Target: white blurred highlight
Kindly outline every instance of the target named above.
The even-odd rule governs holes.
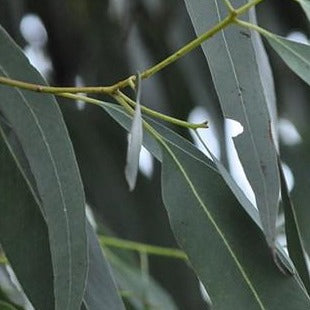
[[[75,78],[75,86],[77,87],[81,87],[85,86],[84,82],[81,76],[79,75],[78,74]],[[77,100],[76,103],[78,110],[82,111],[83,110],[85,109],[85,105],[86,105],[85,101],[81,100]],[[77,95],[81,95],[86,96],[88,95],[84,93],[80,93]]]
[[[154,161],[153,157],[150,153],[146,148],[142,146],[140,154],[139,163],[139,171],[145,176],[150,179],[152,177],[154,169]]]
[[[33,46],[42,47],[47,43],[47,33],[45,28],[41,20],[37,15],[33,14],[26,14],[22,19],[20,25],[20,30],[22,35],[27,42]]]
[[[44,52],[44,48],[47,42],[48,38],[46,30],[41,20],[37,15],[33,14],[26,14],[22,19],[20,25],[20,30],[22,35],[28,44],[24,47],[24,52],[32,65],[46,78],[52,69],[52,64],[48,56]]]
[[[216,158],[220,158],[220,148],[219,139],[217,134],[212,123],[211,118],[209,114],[206,109],[200,106],[196,106],[190,113],[188,118],[188,122],[195,123],[201,123],[207,121],[209,122],[210,127],[206,129],[202,128],[197,130],[202,140],[206,142],[210,150],[215,156]],[[203,144],[199,140],[196,135],[194,135],[192,129],[190,132],[194,140],[195,145],[207,156],[211,159],[209,152],[204,148]]]
[[[237,121],[230,119],[225,119],[226,146],[227,148],[227,156],[231,174],[234,179],[240,188],[255,207],[256,205],[256,201],[254,193],[245,174],[244,170],[242,166],[238,155],[232,138],[242,134],[243,130],[243,126]]]
[[[286,37],[288,39],[292,41],[294,41],[298,43],[309,44],[309,41],[306,35],[303,33],[299,31],[293,31],[289,33]]]
[[[289,192],[291,192],[293,188],[295,183],[294,176],[291,169],[284,163],[282,161],[282,166],[285,178]]]
[[[279,133],[281,141],[286,145],[292,146],[298,144],[302,142],[302,139],[299,133],[293,123],[287,119],[281,118],[279,121]]]
[[[203,299],[208,305],[212,305],[212,302],[210,297],[202,282],[200,280],[199,282],[199,286],[201,295]]]

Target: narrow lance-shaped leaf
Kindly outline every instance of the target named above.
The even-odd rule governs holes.
[[[247,177],[255,194],[256,201],[259,211],[262,224],[269,246],[274,249],[275,235],[275,224],[277,215],[280,185],[276,151],[274,141],[276,137],[272,134],[272,125],[270,113],[271,107],[275,106],[274,101],[275,99],[270,68],[265,54],[262,44],[252,32],[232,26],[230,26],[201,45],[208,62],[224,116],[240,122],[244,129],[243,133],[233,139],[241,162]],[[223,19],[227,14],[227,8],[223,0],[185,0],[186,5],[196,33],[200,34],[206,31]],[[232,5],[236,8],[246,4],[248,0],[233,0]],[[246,14],[243,18],[255,22],[255,14],[252,10],[250,14]],[[263,76],[261,68],[265,69]],[[265,80],[271,81],[266,84]]]
[[[36,301],[33,303],[36,309],[48,309],[47,304],[54,310],[53,281],[49,247],[48,242],[48,234],[45,221],[39,211],[42,210],[32,175],[27,162],[15,135],[6,123],[2,121],[2,127],[9,138],[7,142],[15,161],[16,171],[18,166],[24,177],[23,179],[21,175],[19,180],[22,184],[24,189],[29,192],[28,195],[33,197],[29,199],[34,209],[30,212],[27,208],[24,208],[27,213],[33,222],[26,226],[33,232],[31,242],[26,242],[26,246],[29,251],[23,251],[22,256],[19,251],[13,252],[14,256],[10,255],[12,267],[18,272],[17,276],[26,290],[28,297],[33,300],[32,295],[36,293],[36,289],[39,289],[39,295],[42,299],[41,305]],[[87,231],[89,246],[89,268],[87,278],[87,283],[84,296],[84,306],[87,305],[87,309],[111,309],[120,310],[124,309],[122,302],[118,294],[111,274],[107,262],[103,256],[96,235],[87,221]],[[14,178],[14,171],[8,175],[2,172],[4,180],[8,185],[11,191],[15,193],[18,182]],[[10,254],[10,247],[22,248],[19,243],[11,242],[4,245]],[[16,237],[16,233],[14,235],[21,243],[25,242],[23,236],[28,231],[20,224],[22,236]],[[0,226],[0,232],[8,226],[16,232],[15,228],[5,216],[3,220],[7,220],[7,225]],[[24,194],[22,190],[18,195],[13,195],[21,203],[26,203],[27,200],[22,199]],[[26,261],[28,277],[23,278],[24,265]],[[10,160],[2,160],[6,167],[10,167]],[[23,212],[19,212],[22,219],[26,220],[27,218]],[[9,210],[12,210],[14,218],[16,218],[16,210],[10,207]],[[15,263],[15,260],[22,265],[21,271]],[[14,186],[10,186],[10,177],[14,179]],[[43,225],[46,231],[36,231]],[[51,301],[48,300],[48,291],[51,291]],[[7,194],[9,192],[4,185],[2,188]],[[41,264],[37,262],[36,255],[40,256],[39,260]],[[44,285],[37,286],[37,282],[46,284]],[[6,200],[4,206],[11,202]],[[41,278],[35,276],[37,271]],[[33,287],[27,282],[34,283]],[[30,245],[35,246],[34,250]],[[41,242],[39,246],[36,243]],[[44,252],[47,248],[48,252]],[[46,277],[50,274],[50,278]],[[39,221],[36,216],[39,216]],[[43,265],[42,269],[39,267]]]
[[[89,222],[87,222],[87,231],[89,243],[89,269],[88,273],[87,284],[83,301],[85,308],[89,310],[125,310],[124,306],[120,297],[118,294],[114,280],[112,276],[110,268],[102,252],[99,242],[95,233]]]
[[[209,169],[206,165],[170,143],[165,141],[163,149],[162,182],[163,201],[166,206],[173,231],[181,247],[185,250],[194,269],[207,290],[211,298],[213,309],[270,309],[277,310],[290,309],[303,310],[310,307],[309,297],[297,279],[293,276],[288,277],[279,272],[273,261],[262,234],[258,227],[238,204],[236,199],[224,182],[219,181],[220,176],[213,170]],[[231,197],[230,204],[222,204],[222,196]],[[178,193],[174,193],[177,187]]]
[[[310,23],[310,0],[298,0],[296,1],[300,4],[304,11]]]
[[[22,174],[18,169],[17,162],[13,157],[1,134],[0,135],[0,241],[1,245],[13,269],[27,296],[35,308],[39,310],[54,310],[54,295],[53,272],[48,237],[47,227],[39,207],[33,197],[31,192],[27,186]]]
[[[285,218],[285,229],[287,241],[287,246],[289,254],[296,267],[297,270],[302,280],[304,285],[308,292],[308,295],[310,292],[310,277],[305,254],[302,237],[300,231],[299,225],[295,209],[295,207],[292,202],[290,196],[287,186],[283,170],[281,166],[279,158],[280,173],[281,179],[281,193],[284,212]]]
[[[290,69],[294,72],[310,86],[310,45],[304,44],[289,40],[269,32],[263,32],[266,38],[272,47],[287,65]]]
[[[126,179],[128,183],[131,192],[135,187],[136,182],[138,173],[140,153],[143,139],[143,125],[142,120],[140,103],[141,91],[141,79],[140,74],[136,74],[137,86],[137,97],[135,111],[134,116],[132,122],[132,126],[129,134],[127,156],[125,172]]]
[[[87,242],[85,226],[85,201],[83,189],[72,146],[59,108],[53,96],[35,93],[6,86],[0,86],[0,111],[11,125],[20,142],[35,180],[47,223],[54,275],[55,310],[77,310],[80,306],[84,292],[87,270]],[[0,27],[0,75],[19,80],[25,80],[37,84],[46,84],[38,72],[32,67],[21,51],[4,30]]]

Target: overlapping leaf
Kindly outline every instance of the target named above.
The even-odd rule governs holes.
[[[305,13],[306,14],[309,21],[310,21],[310,1],[308,0],[297,0],[303,9]]]
[[[108,310],[112,309],[119,310],[125,310],[124,306],[117,292],[113,277],[112,277],[110,268],[109,267],[104,256],[96,235],[93,229],[89,223],[87,223],[87,229],[89,245],[89,267],[86,290],[83,301],[85,309],[90,310]]]
[[[164,200],[173,229],[179,243],[189,256],[190,261],[200,279],[204,284],[213,301],[214,309],[280,309],[303,309],[310,306],[309,297],[305,291],[298,277],[282,275],[274,264],[259,227],[258,214],[225,170],[227,186],[214,164],[190,143],[170,130],[155,122],[148,120],[157,131],[162,135],[168,146],[169,152],[165,148],[163,159],[156,142],[148,134],[144,135],[144,145],[159,159],[163,161],[163,176],[162,183]],[[130,130],[130,117],[120,108],[114,105],[103,103],[102,105],[125,129]],[[279,255],[280,259],[289,270],[294,270],[282,251]],[[227,197],[226,204],[221,203],[223,197]],[[243,204],[243,208],[238,204]]]
[[[229,27],[212,38],[202,45],[203,50],[208,61],[213,79],[220,101],[224,116],[240,122],[244,129],[242,134],[234,138],[236,148],[247,177],[253,189],[260,214],[262,225],[269,245],[274,248],[275,234],[275,223],[277,214],[280,185],[275,146],[270,113],[270,107],[274,106],[274,97],[272,84],[267,82],[272,80],[270,73],[262,45],[252,32],[241,30],[235,27]],[[197,35],[203,33],[216,24],[227,15],[227,9],[223,1],[217,0],[202,1],[198,0],[185,0],[186,5]],[[239,7],[247,3],[246,0],[231,1],[234,7]],[[244,19],[255,21],[254,15],[247,15]],[[264,76],[262,75],[261,68],[265,69]]]
[[[286,39],[274,34],[268,33],[266,37],[268,41],[273,48],[288,66],[294,72],[310,86],[310,45],[300,43]]]
[[[87,243],[85,227],[85,203],[83,190],[71,143],[59,109],[53,96],[37,94],[8,87],[0,86],[0,111],[12,126],[21,144],[36,182],[48,228],[53,268],[55,296],[55,309],[76,309],[80,306],[85,286],[87,267]],[[0,32],[0,75],[8,77],[28,81],[40,84],[44,84],[42,77],[29,63],[20,50],[1,27]]]
[[[221,203],[222,196],[229,195],[229,189],[216,173],[201,162],[169,143],[165,143],[163,150],[162,187],[164,202],[168,212],[172,228],[179,243],[187,253],[190,261],[207,290],[211,298],[214,309],[307,309],[310,305],[309,297],[294,277],[286,278],[279,271],[274,264],[259,228],[238,205],[236,198],[231,194],[231,205]],[[179,194],[174,195],[176,187]]]
[[[4,250],[6,255],[14,270],[28,297],[36,309],[54,309],[54,295],[53,274],[48,238],[47,227],[39,208],[27,186],[21,172],[19,170],[2,136],[0,135],[0,209],[1,213],[0,220],[0,242]]]
[[[282,168],[280,169],[281,183],[281,190],[282,202],[284,211],[285,219],[285,229],[287,241],[287,246],[289,254],[297,269],[306,289],[310,294],[310,276],[307,264],[303,242],[303,239],[301,235],[300,227],[296,213],[295,207],[292,201],[287,187],[285,177]]]

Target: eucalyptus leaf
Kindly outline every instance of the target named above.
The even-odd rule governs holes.
[[[175,146],[188,153],[188,155],[204,163],[208,168],[213,170],[219,174],[221,174],[238,199],[240,203],[252,219],[256,222],[259,227],[261,227],[259,216],[256,209],[241,190],[223,165],[214,157],[213,162],[209,159],[191,143],[173,131],[149,117],[145,116],[145,118],[149,124],[159,132],[164,138]],[[117,105],[105,102],[101,102],[101,106],[106,110],[108,114],[120,124],[124,128],[128,131],[130,130],[131,117],[124,111],[124,109]],[[152,138],[147,132],[144,136],[143,144],[152,154],[156,158],[162,163],[162,155],[160,147],[153,137]]]
[[[238,207],[238,202],[225,184],[219,187],[218,174],[206,167],[203,163],[167,142],[163,148],[162,183],[162,190],[164,202],[167,209],[172,228],[181,247],[185,250],[194,269],[210,295],[212,303],[214,309],[292,309],[301,310],[310,307],[310,298],[294,276],[287,277],[280,273],[273,261],[260,230],[242,208]],[[221,204],[222,196],[231,194],[231,204]],[[177,187],[178,195],[174,194]],[[208,186],[205,185],[208,179]]]
[[[87,226],[87,231],[89,243],[89,268],[88,273],[87,284],[83,301],[84,301],[84,308],[91,310],[123,310],[125,309],[120,297],[118,294],[114,280],[112,276],[110,268],[104,256],[96,235],[88,221]]]
[[[308,0],[298,0],[296,1],[300,4],[304,11],[309,21],[310,21],[310,1]]]
[[[127,183],[128,181],[130,191],[132,191],[135,187],[136,182],[138,173],[140,152],[141,150],[143,138],[143,125],[142,120],[140,103],[137,102],[134,115],[132,122],[132,126],[129,135],[128,143],[127,158],[125,172]]]
[[[287,241],[287,246],[289,254],[296,267],[306,289],[310,294],[310,276],[307,264],[303,242],[301,234],[298,220],[295,209],[288,190],[283,169],[284,168],[280,167],[281,185],[281,190],[282,202],[284,211],[285,219],[285,229]],[[280,158],[279,160],[279,166],[280,164]]]
[[[60,310],[69,309],[76,310],[81,304],[85,286],[87,270],[87,242],[85,226],[85,201],[82,184],[69,137],[59,108],[53,96],[20,90],[5,86],[0,86],[0,111],[12,127],[19,140],[28,161],[37,186],[48,227],[49,242],[51,251],[54,278],[55,308]],[[38,84],[46,84],[38,72],[31,66],[25,56],[8,35],[3,28],[0,28],[0,74],[10,78],[29,81]]]
[[[0,209],[1,213],[0,220],[0,243],[14,271],[26,294],[36,309],[42,310],[54,309],[54,295],[53,274],[47,227],[39,208],[31,193],[24,179],[22,174],[19,170],[16,161],[10,152],[1,134],[0,137]]]
[[[201,45],[208,62],[214,83],[220,102],[224,117],[239,121],[244,129],[243,133],[233,139],[236,148],[245,173],[254,192],[262,224],[269,246],[274,250],[275,242],[275,225],[278,209],[280,185],[275,143],[276,137],[273,136],[272,130],[273,126],[270,114],[274,103],[274,91],[272,85],[266,81],[272,81],[271,72],[266,56],[261,53],[265,53],[261,41],[250,31],[230,26]],[[184,0],[195,30],[198,35],[206,31],[223,19],[227,14],[227,8],[223,0]],[[233,0],[232,5],[236,8],[246,4],[247,0]],[[255,22],[255,13],[253,9],[250,14],[243,15],[244,19]]]
[[[268,41],[272,47],[287,65],[290,69],[294,72],[310,86],[310,45],[304,44],[289,40],[274,34],[268,32],[265,36]]]

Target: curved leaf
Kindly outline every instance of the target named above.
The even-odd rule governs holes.
[[[274,93],[270,68],[262,44],[252,32],[231,26],[201,45],[208,62],[223,112],[223,116],[240,122],[244,129],[242,134],[234,138],[234,143],[246,175],[254,192],[262,224],[269,246],[274,248],[275,236],[275,225],[278,209],[280,184],[276,152],[272,130],[270,111],[274,105]],[[227,9],[223,0],[185,0],[186,5],[196,33],[200,34],[206,31],[223,19],[227,14]],[[240,7],[248,2],[245,0],[233,0],[232,3],[234,7]],[[245,15],[245,19],[255,22],[254,10],[249,15]],[[263,76],[261,68],[265,69]]]
[[[274,263],[260,231],[257,226],[238,205],[237,201],[225,184],[219,188],[217,180],[220,176],[212,170],[207,168],[204,164],[167,142],[163,150],[162,185],[163,197],[174,233],[180,245],[186,252],[193,267],[210,295],[214,309],[294,309],[298,310],[307,309],[310,305],[310,300],[308,295],[293,276],[287,277],[280,273]],[[231,204],[222,204],[221,200],[223,195],[231,195]],[[174,194],[177,187],[178,195]]]
[[[119,286],[124,292],[125,297],[135,309],[139,310],[150,309],[155,309],[176,310],[177,308],[170,296],[151,278],[148,278],[148,288],[146,297],[145,295],[145,283],[141,277],[141,271],[136,267],[128,264],[115,255],[110,251],[106,248],[105,252],[108,258],[113,269],[113,273]]]
[[[310,21],[310,1],[308,0],[297,0],[303,9],[309,21]]]
[[[48,233],[46,224],[38,206],[35,201],[5,142],[0,134],[0,238],[0,242],[13,269],[26,294],[36,309],[54,310],[54,295],[53,274],[50,251],[48,241]]]
[[[84,301],[84,308],[91,310],[125,310],[124,306],[119,296],[108,264],[104,256],[96,235],[91,225],[87,221],[87,230],[89,245],[89,269],[88,273],[87,284],[83,301]]]
[[[132,122],[132,126],[129,135],[127,155],[127,161],[125,171],[126,179],[129,185],[130,192],[135,188],[135,187],[139,166],[139,160],[142,143],[143,137],[143,129],[141,113],[140,103],[137,103],[134,116]]]
[[[268,32],[268,36],[266,33],[266,38],[270,44],[273,48],[287,65],[293,71],[310,86],[310,45],[308,45],[289,40],[274,34]]]
[[[281,187],[281,193],[285,219],[285,229],[287,241],[287,246],[289,254],[297,269],[305,287],[310,294],[310,276],[307,264],[303,242],[297,217],[295,209],[288,190],[284,174],[282,167],[280,167]],[[279,160],[279,166],[280,164],[280,158]]]
[[[23,90],[14,89],[10,87],[0,86],[0,111],[12,126],[21,144],[36,182],[48,228],[54,275],[55,303],[55,308],[60,310],[69,309],[76,310],[80,306],[84,292],[87,269],[87,242],[85,226],[85,200],[82,186],[71,143],[59,108],[53,96],[39,94]],[[25,80],[38,84],[46,84],[40,75],[29,63],[21,51],[2,28],[0,28],[0,74],[14,79]]]

